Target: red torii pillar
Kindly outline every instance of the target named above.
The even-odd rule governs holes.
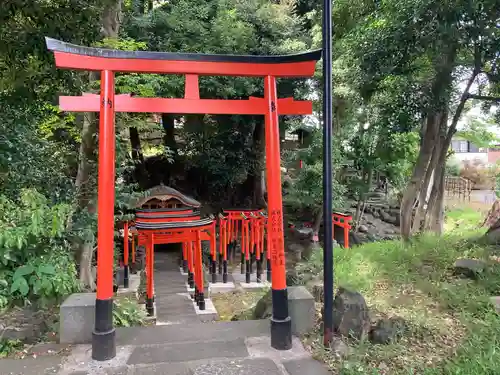
[[[92,349],[92,357],[97,360],[108,360],[116,356],[115,333],[112,321],[113,285],[115,142],[114,125],[116,112],[145,112],[160,113],[265,115],[267,185],[268,189],[268,248],[271,254],[273,315],[271,321],[271,345],[277,350],[286,350],[292,347],[291,322],[288,312],[284,247],[280,157],[280,145],[278,115],[292,114],[296,115],[312,113],[312,103],[308,101],[295,101],[291,98],[277,99],[276,77],[306,77],[314,75],[315,63],[321,58],[321,50],[289,56],[246,56],[187,54],[143,51],[133,52],[91,48],[73,45],[52,39],[46,38],[47,47],[54,52],[57,67],[84,70],[101,71],[101,96],[86,94],[80,97],[60,97],[60,108],[65,111],[100,112],[98,202],[98,267],[97,294]],[[185,74],[185,97],[172,99],[160,98],[140,98],[114,94],[114,71],[123,72],[177,74]],[[208,75],[264,77],[265,97],[240,100],[199,99],[198,76],[200,75]]]
[[[113,324],[113,273],[114,251],[114,213],[115,191],[115,122],[114,99],[115,92],[114,79],[114,72],[105,69],[101,74],[100,114],[99,127],[98,187],[98,225],[97,282],[95,316],[95,326],[92,345],[93,351],[92,356],[96,359],[109,359],[116,356],[115,331]],[[94,348],[98,348],[99,353],[94,352]]]

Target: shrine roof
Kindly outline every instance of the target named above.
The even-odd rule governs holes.
[[[105,58],[124,59],[149,60],[181,61],[212,62],[239,63],[266,64],[279,64],[318,61],[322,55],[322,49],[287,55],[269,55],[265,56],[259,55],[243,55],[221,54],[188,53],[170,52],[142,51],[124,51],[104,48],[80,46],[51,38],[46,37],[46,44],[48,49],[52,51],[80,55]]]
[[[146,196],[141,198],[135,202],[135,207],[139,208],[151,200],[155,199],[162,201],[167,201],[171,199],[177,199],[185,205],[189,207],[199,208],[201,205],[201,203],[194,199],[170,187],[162,185],[160,185],[150,189],[146,192]]]

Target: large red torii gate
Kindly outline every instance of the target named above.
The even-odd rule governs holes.
[[[60,108],[66,111],[99,112],[98,211],[98,254],[97,265],[98,273],[95,318],[92,347],[92,357],[97,360],[107,360],[116,356],[115,335],[112,316],[113,298],[114,201],[115,165],[115,112],[144,112],[190,114],[236,114],[265,116],[266,168],[268,192],[268,248],[271,254],[272,274],[272,292],[271,345],[278,350],[288,350],[292,346],[291,323],[288,311],[284,247],[278,115],[303,115],[312,113],[312,103],[308,101],[296,101],[292,98],[277,99],[276,77],[309,77],[314,74],[316,62],[321,58],[321,50],[286,56],[254,56],[194,54],[140,51],[124,51],[78,46],[46,37],[47,48],[54,52],[56,67],[101,72],[101,95],[87,94],[78,97],[60,96]],[[181,74],[186,76],[184,98],[141,98],[128,95],[115,95],[114,72]],[[264,77],[264,98],[251,98],[244,100],[200,99],[198,75]]]

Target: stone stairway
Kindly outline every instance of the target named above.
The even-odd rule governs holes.
[[[176,258],[176,254],[160,252],[155,252],[155,274],[154,272],[155,296],[155,307],[157,324],[161,325],[166,324],[187,324],[195,322],[199,322],[193,303],[187,291],[186,284],[187,277],[183,276],[180,272],[178,263]]]
[[[241,321],[233,322],[200,323],[168,325],[147,327],[123,328],[117,329],[117,357],[110,362],[101,363],[90,360],[89,346],[77,347],[63,365],[58,374],[63,375],[178,375],[328,375],[329,371],[324,368],[322,364],[312,359],[302,346],[298,339],[294,338],[293,348],[288,351],[276,351],[270,347],[269,328],[269,321]]]

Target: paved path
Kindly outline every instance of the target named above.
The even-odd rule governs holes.
[[[155,272],[154,274],[156,315],[158,324],[187,324],[199,321],[192,301],[188,294],[186,285],[187,277],[182,275],[179,268],[176,255],[171,253],[157,252],[155,255]]]
[[[119,328],[116,333],[117,347],[117,355],[113,360],[105,362],[96,362],[91,359],[91,345],[80,345],[75,347],[69,357],[43,357],[20,360],[0,360],[0,375],[45,375],[49,374],[68,375],[287,375],[327,375],[331,373],[318,362],[313,360],[297,338],[294,338],[293,347],[290,351],[276,351],[270,347],[269,321],[252,321],[179,324],[147,327]]]
[[[471,193],[471,201],[483,203],[488,204],[492,204],[495,202],[496,198],[495,192],[491,190],[473,190]]]

